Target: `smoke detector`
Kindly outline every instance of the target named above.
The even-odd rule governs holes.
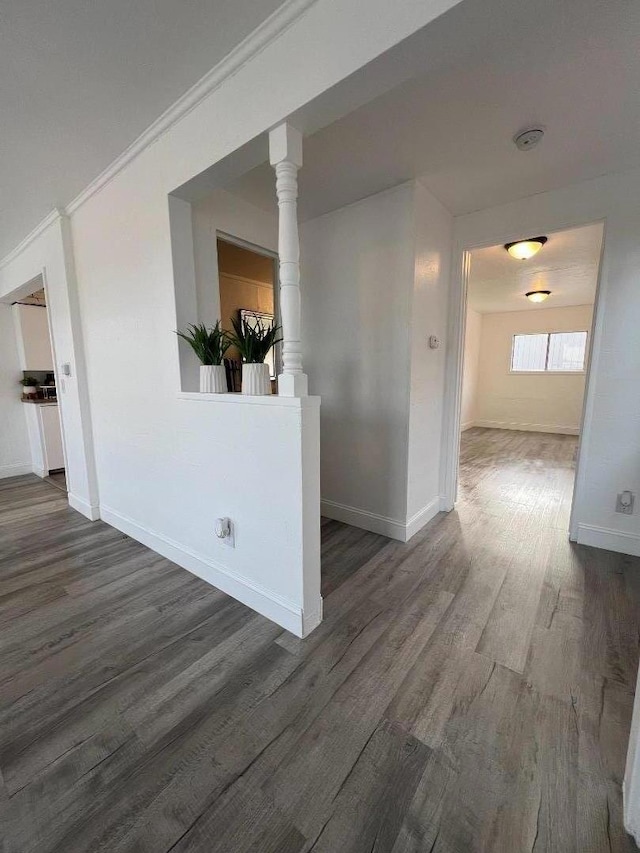
[[[544,130],[540,128],[530,128],[515,135],[513,140],[517,148],[522,151],[526,151],[535,147],[540,141],[544,135]]]

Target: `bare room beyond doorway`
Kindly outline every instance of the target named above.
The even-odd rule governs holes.
[[[577,453],[582,420],[603,230],[600,223],[531,238],[523,234],[523,240],[471,250],[467,297],[461,412],[460,495],[496,510],[504,505],[526,507],[555,526],[569,529]]]

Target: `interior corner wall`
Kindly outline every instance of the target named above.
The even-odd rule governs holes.
[[[322,509],[325,515],[397,538],[405,538],[407,496],[407,450],[409,391],[409,317],[414,268],[413,223],[413,184],[405,184],[307,222],[301,226],[302,316],[303,361],[312,393],[321,395],[321,479]]]
[[[461,401],[461,432],[475,425],[477,398],[478,378],[482,324],[482,315],[471,308],[467,305],[466,313],[462,388]]]
[[[551,332],[591,330],[593,306],[583,305],[485,314],[482,318],[482,333],[477,372],[478,382],[474,423],[483,427],[578,435],[582,414],[585,386],[585,373],[511,373],[510,366],[513,336],[517,334],[533,334]]]
[[[453,217],[435,196],[419,180],[414,183],[413,205],[414,263],[412,297],[410,312],[411,346],[408,448],[408,485],[407,489],[406,538],[408,539],[433,517],[441,509],[441,464],[447,323],[453,229]],[[432,336],[439,342],[435,349],[428,342]]]
[[[1,413],[0,444],[0,479],[30,473],[32,468],[24,406],[20,401],[21,391],[18,382],[22,375],[19,359],[12,308],[10,305],[0,303],[0,409]]]
[[[526,234],[548,232],[599,221],[605,222],[599,291],[593,328],[591,360],[571,524],[571,536],[581,543],[640,556],[640,514],[626,515],[615,512],[616,495],[627,489],[640,496],[640,397],[637,386],[640,373],[640,289],[637,282],[640,265],[640,169],[624,173],[605,176],[558,190],[542,193],[507,204],[458,217],[455,221],[455,252],[458,257],[465,248],[502,242]],[[460,298],[459,288],[453,295],[456,300]]]

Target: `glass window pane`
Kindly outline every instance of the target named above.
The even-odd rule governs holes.
[[[566,332],[564,333],[552,333],[550,336],[548,366],[548,371],[580,371],[584,369],[586,350],[587,332]]]
[[[511,367],[512,371],[544,371],[545,367],[547,348],[548,334],[532,334],[530,335],[515,335],[513,339],[512,366]]]

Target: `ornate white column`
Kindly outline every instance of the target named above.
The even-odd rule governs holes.
[[[297,216],[297,202],[298,192],[297,173],[302,164],[302,134],[286,122],[271,130],[269,136],[270,161],[275,170],[276,178],[276,188],[279,210],[279,260],[280,280],[279,301],[283,342],[282,350],[283,372],[278,378],[278,393],[283,396],[302,397],[308,395],[308,379],[302,368],[301,333],[301,315],[299,243]]]

